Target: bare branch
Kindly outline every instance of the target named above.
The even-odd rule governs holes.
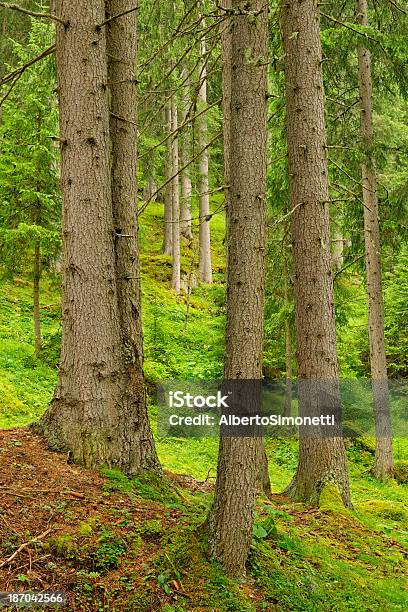
[[[172,181],[182,172],[193,163],[197,160],[200,155],[206,150],[221,136],[222,136],[222,132],[219,132],[211,139],[209,143],[198,152],[191,160],[186,163],[183,167],[179,168],[178,172],[173,175],[160,186],[141,207],[139,210],[139,215],[142,214],[148,205],[159,193],[164,187]]]
[[[2,2],[0,2],[0,7],[17,11],[22,13],[33,17],[45,19],[49,19],[57,22],[67,27],[67,22],[53,14],[40,12],[36,12],[26,9],[15,4],[11,4]]]
[[[192,117],[188,117],[176,130],[167,134],[165,138],[161,141],[152,147],[147,150],[142,154],[138,158],[139,160],[149,154],[150,154],[159,147],[163,145],[169,139],[184,129],[187,124],[194,122],[198,118],[209,111],[212,107],[219,105],[222,99],[220,98],[213,103],[209,105],[196,114]]]
[[[364,254],[359,255],[359,256],[342,268],[334,275],[333,282],[334,283],[338,276],[343,273],[346,269],[350,268],[353,264],[362,259],[365,255],[366,254]]]
[[[113,21],[123,16],[139,10],[139,6],[137,6],[110,17],[100,24],[96,26],[96,29],[99,30]]]
[[[0,87],[17,78],[20,78],[27,68],[28,68],[37,62],[51,54],[55,51],[55,43],[49,47],[37,56],[32,59],[22,66],[18,68],[4,77],[0,81]]]

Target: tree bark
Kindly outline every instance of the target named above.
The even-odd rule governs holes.
[[[296,311],[297,354],[300,415],[305,415],[316,410],[315,392],[322,386],[329,386],[329,395],[336,408],[341,408],[338,380],[339,372],[336,349],[336,333],[330,247],[328,172],[327,168],[321,45],[320,38],[320,10],[315,0],[283,0],[282,6],[286,88],[288,155],[292,218],[294,279],[294,295]],[[331,437],[312,435],[301,432],[297,473],[287,491],[294,499],[317,505],[323,487],[329,482],[337,485],[345,505],[350,506],[349,482],[344,444],[340,430]]]
[[[128,420],[128,426],[133,429],[133,445],[140,448],[139,456],[134,452],[134,459],[140,462],[139,467],[135,462],[131,470],[140,471],[146,464],[159,471],[159,463],[155,448],[147,410],[147,399],[143,368],[143,337],[141,303],[140,263],[138,227],[137,186],[137,103],[136,80],[137,40],[137,13],[133,11],[107,24],[108,79],[110,94],[111,179],[112,208],[115,237],[116,278],[123,357],[128,377],[126,399],[128,413],[122,416]],[[122,13],[134,7],[134,0],[106,0],[106,12],[108,17]]]
[[[173,230],[172,225],[172,208],[173,204],[172,200],[173,184],[170,180],[174,173],[172,163],[172,140],[170,136],[166,142],[165,171],[165,179],[166,183],[165,190],[164,215],[164,239],[163,250],[164,254],[171,257],[172,255],[172,234]],[[165,111],[165,123],[167,128],[168,134],[171,134],[172,128],[172,118],[171,105],[167,104]]]
[[[374,152],[374,136],[372,114],[372,83],[370,50],[359,46],[358,53],[358,67],[361,120],[361,135],[364,152],[364,162],[362,166],[365,253],[367,278],[369,346],[375,422],[376,426],[376,444],[374,474],[378,479],[383,480],[393,475],[392,429],[389,403],[388,382],[384,330],[384,314],[381,272],[381,252],[376,172]],[[367,0],[358,0],[358,21],[360,25],[368,26],[368,9]]]
[[[190,140],[191,133],[188,125],[181,134],[180,163],[182,168],[184,168],[181,172],[181,200],[180,223],[180,230],[182,235],[189,240],[192,240],[191,215],[191,203],[192,187],[190,175],[190,169],[186,165],[190,160],[191,153]],[[182,123],[186,122],[191,102],[189,94],[188,82],[186,90],[182,96]],[[184,82],[187,76],[187,69],[183,69],[181,78]]]
[[[39,356],[41,352],[42,346],[41,321],[40,320],[40,290],[41,268],[41,256],[40,241],[36,240],[34,251],[33,276],[33,317],[35,337],[35,351],[37,356]]]
[[[62,349],[58,384],[52,403],[36,429],[43,433],[52,448],[70,452],[74,461],[88,468],[95,468],[101,465],[114,466],[129,474],[143,470],[156,469],[157,465],[150,437],[141,437],[143,424],[135,410],[133,394],[129,389],[129,362],[125,362],[118,299],[109,153],[109,117],[107,83],[106,29],[96,27],[105,20],[105,1],[101,0],[90,3],[84,0],[68,3],[57,0],[56,13],[68,26],[58,25],[56,50],[60,105],[61,161],[61,184],[63,200],[62,301]],[[134,386],[141,385],[141,380],[137,379]]]
[[[287,313],[286,312],[285,321],[285,349],[286,371],[285,405],[284,410],[285,416],[291,416],[292,408],[292,380],[293,376],[292,361],[292,336],[291,323]],[[284,268],[284,297],[285,307],[288,313],[290,304],[289,293],[290,279],[288,262],[285,257]]]
[[[179,167],[178,138],[176,132],[178,125],[178,118],[177,105],[175,99],[173,99],[171,109],[171,131],[175,134],[172,139],[172,170],[174,177],[172,181],[172,233],[172,287],[176,293],[180,292],[181,285],[180,270],[180,216],[179,193],[179,178],[178,173]]]
[[[211,245],[210,228],[210,217],[209,180],[209,166],[208,149],[205,149],[199,157],[198,162],[199,219],[199,267],[198,271],[199,279],[205,283],[212,283]],[[204,108],[207,104],[207,83],[206,54],[206,45],[204,37],[200,43],[200,50],[201,60],[200,75],[201,83],[198,95],[198,102],[200,107]],[[207,144],[208,137],[207,122],[207,118],[205,114],[197,120],[198,124],[197,130],[198,136],[198,147],[201,151]]]
[[[262,374],[264,287],[266,168],[266,101],[267,7],[263,1],[232,0],[232,9],[245,9],[244,14],[232,16],[229,56],[224,57],[225,67],[232,66],[232,75],[225,75],[230,85],[230,122],[228,156],[225,162],[226,171],[230,173],[230,187],[228,201],[228,233],[227,238],[228,258],[227,311],[225,379],[261,380]],[[210,551],[212,556],[220,561],[229,575],[241,577],[245,574],[245,565],[252,539],[253,514],[261,448],[260,439],[255,437],[225,437],[221,436],[214,503],[208,520]],[[254,20],[249,11],[260,12]]]

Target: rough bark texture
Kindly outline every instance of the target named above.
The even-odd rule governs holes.
[[[37,357],[40,354],[42,347],[41,321],[40,320],[40,290],[41,268],[41,258],[40,241],[38,240],[35,245],[34,251],[33,274],[33,317],[35,337],[35,349]]]
[[[106,28],[96,28],[105,18],[105,2],[101,0],[90,3],[84,0],[68,3],[57,0],[56,12],[69,26],[58,26],[56,50],[60,101],[60,128],[62,143],[61,182],[63,201],[62,300],[62,350],[58,384],[52,403],[37,428],[55,449],[71,451],[73,460],[87,467],[96,467],[102,464],[117,467],[130,474],[141,469],[157,468],[150,436],[142,437],[143,423],[134,409],[133,393],[129,389],[129,369],[124,357],[116,281],[115,242],[112,212],[111,177],[109,161],[109,118],[107,84]],[[134,385],[142,384],[138,378]]]
[[[293,232],[294,292],[296,315],[298,378],[320,384],[333,380],[330,391],[335,404],[340,404],[338,385],[339,371],[336,350],[336,335],[330,247],[328,178],[325,129],[319,8],[315,0],[283,0],[283,28],[285,55],[288,153]],[[301,436],[298,466],[295,477],[287,492],[295,499],[314,504],[318,503],[321,490],[327,481],[337,484],[345,505],[350,505],[348,475],[344,444],[339,434],[334,437]],[[313,411],[315,399],[308,384],[299,387],[299,401],[301,415]]]
[[[180,152],[180,164],[183,169],[181,172],[181,198],[180,221],[180,231],[183,236],[190,240],[192,239],[191,218],[191,204],[192,186],[189,167],[184,168],[190,160],[191,154],[190,140],[191,134],[189,125],[182,131],[180,139],[181,143]],[[182,97],[182,124],[186,121],[189,111],[191,103],[189,92],[189,87],[187,82],[185,91]],[[187,77],[187,70],[183,69],[181,76],[183,82]]]
[[[159,462],[156,453],[147,411],[147,398],[143,370],[143,337],[141,307],[140,260],[138,237],[137,178],[137,101],[136,82],[137,36],[137,12],[131,12],[111,22],[107,27],[108,80],[110,93],[111,180],[112,200],[112,208],[115,236],[116,278],[123,356],[128,375],[126,403],[129,414],[122,417],[127,419],[129,428],[133,429],[133,445],[140,448],[140,470],[145,464],[159,469]],[[134,7],[134,0],[106,0],[107,17],[122,13]],[[138,465],[133,465],[132,469],[138,472]]]
[[[232,0],[232,9],[245,9],[244,14],[231,17],[231,56],[224,59],[232,69],[231,78],[229,151],[230,155],[225,164],[230,173],[230,186],[228,209],[228,268],[225,379],[262,379],[264,285],[266,166],[266,67],[267,49],[267,7],[262,0],[247,1]],[[261,446],[259,438],[244,438],[221,437],[214,504],[208,520],[210,548],[211,555],[219,560],[230,576],[243,576],[252,536],[253,514]],[[245,11],[260,12],[255,19]]]
[[[381,480],[393,475],[393,462],[392,433],[389,402],[387,370],[384,331],[384,315],[381,272],[381,252],[376,173],[373,150],[374,140],[372,113],[372,90],[371,59],[369,50],[362,47],[358,48],[358,64],[361,119],[361,134],[365,157],[362,169],[365,250],[366,260],[368,304],[368,318],[371,371],[376,429],[376,445],[374,474]],[[358,22],[362,25],[368,25],[368,11],[367,0],[358,0]]]
[[[177,133],[172,139],[172,172],[174,177],[171,182],[172,186],[172,221],[171,225],[172,229],[172,287],[176,293],[180,292],[181,285],[180,270],[180,216],[179,193],[179,178],[178,174],[179,165],[178,142]],[[171,108],[171,130],[174,134],[178,127],[178,119],[177,106],[174,99]]]
[[[285,405],[285,416],[290,416],[292,411],[292,380],[293,376],[292,361],[292,333],[289,316],[286,314],[285,323],[285,349],[286,371]],[[284,269],[284,294],[285,308],[289,311],[290,302],[289,295],[289,291],[290,281],[288,261],[285,258]]]
[[[209,168],[208,149],[205,149],[199,157],[198,162],[199,221],[199,266],[198,271],[199,279],[205,283],[212,283],[212,272],[210,239],[210,218],[209,181]],[[200,45],[200,52],[202,59],[200,74],[201,84],[198,95],[198,103],[203,109],[207,104],[207,73],[205,60],[206,48],[205,40],[202,39]],[[207,118],[204,113],[197,121],[198,150],[202,150],[207,144],[208,137],[207,132]]]
[[[168,138],[166,142],[165,173],[165,178],[166,184],[165,188],[164,215],[164,238],[163,251],[165,255],[172,256],[172,234],[173,230],[172,225],[172,194],[173,186],[170,178],[174,175],[172,164],[172,139]],[[165,113],[165,121],[168,134],[171,134],[172,125],[171,106],[170,104],[166,106]]]

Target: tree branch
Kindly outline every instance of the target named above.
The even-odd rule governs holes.
[[[363,255],[360,255],[352,261],[342,268],[334,275],[333,282],[334,283],[339,275],[343,273],[344,271],[350,267],[355,263],[365,257],[365,254],[361,254]]]
[[[172,176],[161,185],[139,209],[139,215],[142,214],[150,202],[159,194],[161,190],[173,180],[182,172],[199,158],[202,153],[206,150],[221,136],[222,136],[222,132],[219,132],[212,138],[208,144],[204,147],[190,160]]]
[[[353,27],[349,24],[341,21],[331,16],[321,12],[321,15],[327,19],[352,31],[353,32],[358,34],[366,39],[369,39],[376,43],[381,47],[384,52],[386,51],[380,41],[366,33],[361,32],[357,29]]]
[[[0,7],[17,11],[22,13],[33,17],[45,19],[49,19],[57,22],[67,27],[67,22],[53,14],[48,13],[36,12],[26,9],[15,4],[11,4],[2,2],[0,2]]]
[[[99,30],[113,21],[123,16],[139,10],[139,6],[137,6],[110,17],[100,24],[96,26],[96,29]]]
[[[15,79],[20,77],[24,72],[28,68],[37,62],[51,54],[55,51],[55,43],[49,47],[40,54],[32,59],[22,66],[7,75],[0,80],[0,87]]]

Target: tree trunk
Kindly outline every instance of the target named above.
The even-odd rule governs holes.
[[[37,357],[40,355],[42,347],[42,340],[40,316],[40,290],[41,268],[41,258],[40,241],[36,240],[34,251],[33,278],[33,317],[35,337],[35,350]]]
[[[210,218],[209,181],[208,174],[209,168],[208,149],[205,149],[199,157],[198,162],[199,219],[199,267],[198,274],[201,281],[205,283],[212,283],[212,272],[210,239]],[[206,57],[206,45],[204,37],[200,43],[200,52],[201,58],[200,77],[201,83],[198,95],[198,101],[200,108],[205,108],[207,104],[207,80]],[[207,144],[207,119],[205,113],[197,120],[198,124],[197,130],[198,142],[197,146],[201,151]]]
[[[374,141],[372,114],[372,83],[370,50],[360,47],[358,51],[358,66],[361,115],[361,135],[364,152],[364,162],[362,168],[365,252],[366,260],[368,304],[368,319],[371,371],[376,429],[376,443],[374,475],[382,481],[393,474],[392,432],[389,399],[384,330],[384,315],[381,272],[381,252],[376,173],[373,149]],[[367,0],[358,0],[358,23],[368,26],[368,11]]]
[[[231,88],[232,68],[231,64],[232,60],[231,53],[231,33],[232,19],[224,19],[221,23],[222,70],[222,87],[223,139],[224,161],[224,201],[226,228],[226,237],[228,232],[228,216],[230,185],[230,141],[231,107]],[[231,8],[231,0],[224,0],[223,6],[227,9]],[[228,259],[226,265],[226,275],[228,272]],[[224,17],[223,12],[220,16]]]
[[[292,338],[291,323],[288,314],[290,304],[289,295],[290,278],[289,275],[289,268],[287,259],[285,257],[284,268],[284,299],[286,311],[285,322],[285,349],[286,371],[285,405],[284,410],[285,416],[291,416],[292,408],[292,380],[293,376],[292,363]]]
[[[137,13],[134,11],[111,22],[107,27],[108,78],[110,93],[111,178],[112,207],[115,236],[116,278],[123,357],[128,377],[126,398],[128,426],[133,429],[133,445],[140,448],[139,455],[134,451],[134,459],[140,462],[139,466],[134,462],[131,470],[140,471],[145,464],[159,470],[159,463],[155,448],[147,410],[147,399],[143,368],[143,337],[141,309],[140,260],[138,234],[137,179],[137,99],[135,70],[137,57]],[[134,0],[106,0],[107,17],[119,14],[134,7]]]
[[[178,171],[179,167],[178,144],[178,138],[176,133],[172,139],[172,173],[175,175],[172,181],[172,233],[172,287],[176,293],[180,292],[181,285],[180,272],[180,217],[179,194],[179,180]],[[173,98],[171,109],[171,130],[174,134],[178,127],[178,120],[177,105]]]
[[[262,373],[264,286],[266,169],[266,72],[267,50],[267,8],[263,0],[246,1],[232,0],[232,8],[260,11],[256,21],[246,12],[232,17],[230,56],[225,58],[226,66],[231,66],[232,74],[226,78],[231,84],[231,95],[229,145],[226,167],[230,173],[230,186],[228,204],[228,265],[225,379],[261,380]],[[245,574],[245,565],[252,539],[253,514],[257,479],[259,473],[260,439],[255,437],[227,437],[221,436],[214,503],[208,520],[210,551],[213,557],[220,561],[229,575],[241,577]]]
[[[319,7],[314,0],[283,0],[283,33],[284,37],[289,171],[292,217],[294,276],[294,293],[296,314],[299,409],[301,415],[312,414],[316,407],[315,392],[325,385],[335,408],[341,408],[338,381],[339,372],[336,349],[336,334],[330,246],[328,176],[326,148]],[[338,488],[345,505],[350,506],[348,474],[344,444],[339,430],[332,437],[306,434],[301,432],[297,472],[287,492],[295,499],[314,504],[318,503],[321,490],[327,482],[333,482]]]
[[[190,140],[191,132],[188,125],[181,134],[180,164],[183,169],[181,172],[181,199],[180,226],[181,234],[190,241],[192,239],[191,218],[191,203],[192,187],[189,168],[183,168],[190,160],[191,153]],[[182,124],[186,121],[189,111],[191,102],[189,94],[189,88],[187,83],[185,92],[182,97]],[[182,69],[181,78],[184,82],[187,76],[187,69]]]
[[[84,0],[68,3],[57,1],[56,12],[69,26],[57,26],[57,46],[56,50],[60,106],[60,129],[62,145],[61,182],[63,200],[62,301],[62,350],[58,384],[52,403],[36,429],[43,433],[52,448],[71,452],[73,460],[89,468],[95,468],[101,465],[114,466],[129,474],[145,469],[155,469],[157,464],[150,437],[142,437],[143,422],[135,411],[134,393],[129,390],[129,362],[125,362],[116,281],[114,231],[112,211],[111,177],[109,161],[109,113],[108,109],[106,35],[105,28],[97,28],[105,19],[105,1],[100,0],[90,3]],[[134,383],[136,389],[143,383],[137,378]]]
[[[165,190],[164,215],[164,238],[163,251],[165,255],[172,256],[172,234],[173,230],[172,223],[172,208],[173,204],[172,200],[173,184],[170,180],[173,175],[172,141],[171,137],[166,140],[165,172],[165,179],[166,183]],[[170,104],[166,106],[165,113],[165,121],[168,133],[171,134],[172,128],[172,117],[171,106]]]
[[[343,267],[344,261],[344,239],[340,231],[336,231],[334,237],[333,241],[332,254],[332,266],[333,272],[338,272]]]

